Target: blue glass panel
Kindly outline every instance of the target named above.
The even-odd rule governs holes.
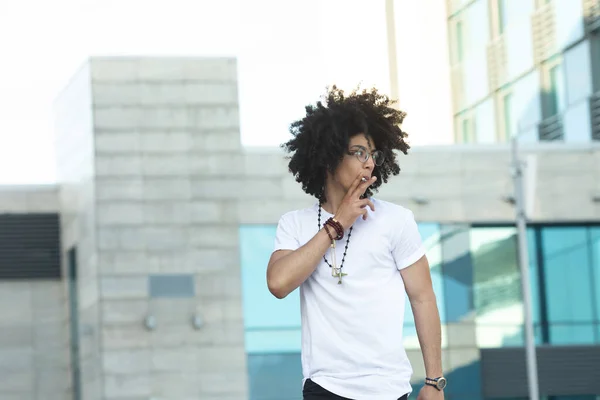
[[[442,267],[442,248],[440,238],[440,226],[436,223],[418,223],[418,229],[423,241],[430,266],[431,276],[433,288],[436,295],[438,308],[442,323],[446,323],[446,315],[444,297],[444,289]],[[404,323],[414,325],[414,318],[410,304],[407,298],[405,305],[405,312]]]
[[[539,287],[538,264],[537,254],[538,244],[536,240],[535,228],[527,228],[527,243],[529,263],[529,276],[531,292],[533,323],[537,326],[540,322],[540,296]],[[536,338],[539,338],[541,344],[541,331],[539,327],[536,332]]]
[[[443,279],[445,302],[445,308],[446,322],[462,322],[466,319],[471,319],[474,311],[473,302],[473,272],[471,256],[469,245],[469,237],[470,227],[467,225],[443,225],[440,227],[441,235],[442,254],[443,264]]]
[[[300,351],[301,343],[301,333],[300,329],[296,328],[294,329],[285,329],[263,330],[250,331],[246,330],[245,335],[245,345],[247,353],[291,353],[289,352],[295,353]]]
[[[578,344],[591,344],[595,343],[595,333],[593,324],[574,324],[550,324],[549,330],[550,336],[550,342],[557,345]]]
[[[266,270],[273,248],[276,229],[276,225],[248,225],[240,227],[240,247],[243,309],[246,332],[246,349],[248,353],[291,352],[298,352],[301,346],[300,335],[300,318],[299,291],[297,290],[288,295],[285,299],[277,299],[269,292],[266,281]]]
[[[300,327],[300,322],[299,290],[295,291],[282,300],[276,298],[269,292],[266,281],[266,269],[273,250],[276,226],[272,225],[248,225],[240,227],[240,249],[242,284],[242,297],[244,308],[244,321],[246,329],[293,327]]]
[[[549,227],[542,229],[542,246],[544,258],[544,271],[546,287],[546,298],[549,323],[584,322],[590,324],[593,320],[592,287],[590,261],[590,252],[588,246],[587,227]]]
[[[302,376],[300,354],[296,353],[292,354],[254,354],[248,356],[249,390],[249,396],[250,400],[302,400]]]
[[[600,227],[592,227],[589,231],[591,245],[592,255],[592,264],[593,282],[595,305],[595,309],[596,313],[595,317],[596,321],[600,321]],[[600,327],[598,327],[598,334],[595,340],[600,343]]]
[[[447,388],[445,391],[446,395],[445,398],[452,399],[467,399],[480,400],[482,399],[481,394],[482,390],[481,385],[481,377],[480,362],[476,361],[454,369],[445,374],[445,375],[449,383]]]
[[[473,268],[473,295],[476,312],[477,336],[477,341],[480,347],[492,347],[519,346],[523,344],[523,324],[524,318],[521,291],[521,275],[518,265],[516,229],[512,227],[489,227],[484,228],[472,228],[470,234],[470,245]]]

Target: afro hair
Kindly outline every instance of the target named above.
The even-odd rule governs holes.
[[[360,91],[356,89],[348,94],[334,85],[328,90],[324,100],[305,107],[306,115],[290,125],[291,140],[280,145],[290,155],[288,167],[297,182],[301,183],[304,192],[315,197],[322,202],[326,201],[324,191],[327,171],[334,172],[346,153],[351,138],[358,134],[364,134],[371,137],[376,148],[384,153],[383,165],[375,167],[373,175],[377,176],[376,182],[367,189],[363,197],[369,197],[392,175],[398,175],[400,170],[394,149],[407,154],[410,147],[405,140],[408,136],[400,127],[406,114],[392,106],[394,102],[374,88]]]

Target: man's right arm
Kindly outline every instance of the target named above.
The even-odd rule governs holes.
[[[280,299],[284,298],[302,284],[315,270],[324,254],[331,245],[331,240],[323,227],[310,241],[296,250],[278,250],[271,255],[267,269],[267,282],[269,290],[274,296]]]
[[[304,245],[295,250],[278,250],[272,254],[267,269],[267,282],[269,290],[275,297],[282,299],[302,284],[314,271],[325,253],[331,244],[331,240],[325,228],[321,228],[315,236]],[[343,228],[349,227],[360,216],[366,219],[367,212],[366,207],[370,207],[374,212],[374,204],[368,199],[360,199],[365,190],[376,180],[376,176],[365,182],[361,182],[362,172],[355,179],[343,200],[335,215],[336,220],[341,223]]]

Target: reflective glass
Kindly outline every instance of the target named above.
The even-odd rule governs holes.
[[[294,291],[284,299],[277,299],[268,291],[266,280],[266,268],[273,248],[276,229],[276,225],[245,225],[240,227],[240,249],[244,322],[246,331],[246,348],[248,353],[263,352],[300,351],[299,333],[300,327],[300,316],[299,291]]]
[[[250,400],[302,400],[302,377],[300,353],[294,353],[292,354],[252,354],[248,356],[248,361],[249,395]]]
[[[595,303],[595,312],[596,310],[595,320],[597,324],[597,334],[596,341],[600,344],[600,272],[600,227],[592,227],[589,231],[591,245],[592,263],[593,283]]]
[[[594,326],[592,323],[586,324],[576,324],[572,323],[566,324],[561,324],[551,323],[549,329],[550,343],[557,345],[582,344],[591,344],[595,342],[595,337]]]
[[[442,324],[446,323],[446,317],[444,285],[442,270],[442,253],[440,231],[439,224],[433,223],[419,223],[418,228],[424,244],[430,267],[433,288],[436,295],[437,304]],[[406,348],[413,349],[419,348],[418,339],[414,322],[414,317],[408,297],[405,303],[404,331],[403,336],[404,344]],[[442,331],[442,341],[445,346],[446,340],[446,333],[444,329]]]
[[[593,343],[595,339],[593,327],[595,305],[593,301],[592,292],[593,283],[588,235],[588,227],[547,227],[542,229],[542,244],[545,288],[550,337],[550,342],[558,344],[574,344]]]
[[[564,106],[566,102],[566,96],[565,91],[563,66],[559,63],[558,65],[551,67],[549,71],[550,91],[550,105],[549,112],[548,116],[552,116],[557,114],[562,113]]]
[[[587,244],[587,227],[548,227],[542,229],[542,243],[545,281],[546,287],[546,298],[549,323],[582,322],[593,322],[591,295],[591,281],[590,254]]]
[[[472,228],[470,234],[470,247],[473,266],[473,299],[476,312],[477,340],[480,347],[499,347],[519,345],[523,343],[522,325],[524,319],[521,292],[521,283],[520,274],[517,262],[517,249],[516,230],[512,227],[498,227],[496,228]]]
[[[442,254],[439,224],[433,223],[419,223],[418,228],[423,241],[430,266],[433,288],[437,298],[437,303],[442,323],[446,322],[442,268]],[[407,297],[405,304],[405,314],[404,321],[406,325],[414,325],[414,318],[410,304]]]

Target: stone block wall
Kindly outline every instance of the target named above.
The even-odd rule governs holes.
[[[239,135],[236,62],[228,59],[127,59],[92,59],[92,97],[94,115],[96,219],[100,313],[102,320],[103,376],[105,399],[244,399],[247,390],[239,262],[237,208],[239,173],[243,169]],[[155,322],[155,328],[146,327],[146,317]]]
[[[66,294],[64,284],[59,280],[51,279],[0,281],[0,398],[8,400],[59,400],[70,399],[71,390],[70,383],[68,328],[68,313],[66,307]],[[0,214],[56,213],[58,209],[58,193],[55,185],[2,185],[0,189]]]

